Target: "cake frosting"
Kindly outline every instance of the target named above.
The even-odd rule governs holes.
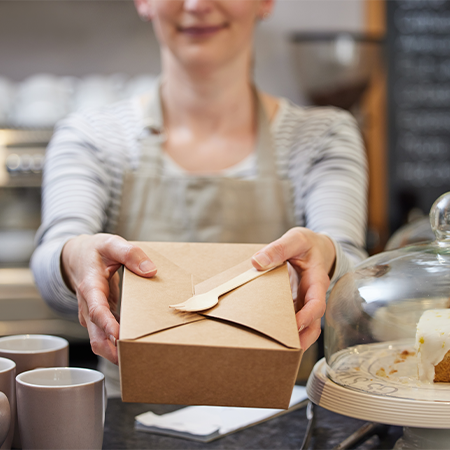
[[[424,382],[437,382],[439,381],[450,382],[450,309],[432,309],[424,312],[421,317],[417,325],[415,346],[417,353],[419,379]]]

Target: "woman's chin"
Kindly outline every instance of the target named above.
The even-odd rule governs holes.
[[[189,52],[185,52],[180,59],[183,68],[189,71],[210,73],[210,72],[218,70],[226,66],[229,59],[227,58],[221,58],[216,52],[215,56],[212,52],[197,51],[196,50]]]

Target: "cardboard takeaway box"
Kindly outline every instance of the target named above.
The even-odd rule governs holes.
[[[169,308],[170,304],[180,303],[191,297],[194,285],[196,294],[206,292],[252,267],[250,258],[263,245],[251,244],[230,244],[139,242],[140,246],[158,267],[157,275],[151,279],[142,278],[127,270],[124,274],[121,313],[120,339],[118,343],[122,401],[129,402],[274,408],[287,409],[302,355],[296,323],[286,264],[222,296],[217,306],[200,313],[178,312]]]

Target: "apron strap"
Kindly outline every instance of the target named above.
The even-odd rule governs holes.
[[[144,167],[150,173],[162,174],[163,167],[162,150],[162,146],[166,139],[164,129],[161,98],[160,95],[161,77],[158,77],[154,85],[149,93],[149,96],[144,114],[143,125],[139,140],[141,141],[140,150],[140,165]]]
[[[278,178],[277,163],[275,155],[273,140],[270,130],[270,123],[264,108],[261,95],[254,85],[253,87],[257,110],[257,138],[256,142],[257,162],[258,176],[262,178]]]
[[[163,152],[162,145],[166,139],[163,121],[161,93],[161,77],[159,77],[151,91],[144,117],[144,123],[141,135],[141,163],[146,166],[152,171],[156,170],[160,174],[162,173],[163,163]],[[257,159],[257,177],[266,178],[278,177],[277,166],[272,137],[270,131],[270,124],[263,106],[261,96],[254,85],[253,90],[255,100],[257,117],[257,133],[255,146]]]

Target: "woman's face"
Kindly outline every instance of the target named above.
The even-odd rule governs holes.
[[[151,19],[163,52],[168,51],[180,62],[185,66],[202,67],[213,67],[226,64],[244,52],[251,53],[253,31],[256,21],[271,12],[274,0],[135,0],[139,13]]]

